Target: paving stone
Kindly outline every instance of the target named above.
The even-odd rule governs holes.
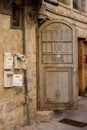
[[[25,126],[27,127],[20,128],[20,130],[32,130],[32,127],[30,126]]]

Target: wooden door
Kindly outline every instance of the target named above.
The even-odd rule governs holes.
[[[78,91],[77,84],[77,62],[78,64],[77,57],[77,43],[75,39],[75,30],[69,25],[63,22],[57,21],[58,20],[54,21],[50,21],[46,23],[40,28],[39,33],[39,78],[38,83],[39,81],[38,90],[38,108],[41,110],[51,110],[72,109],[77,107],[78,94],[77,89]]]
[[[84,93],[82,93],[83,87],[84,89],[83,83],[84,79],[83,81],[84,77],[83,79],[83,46],[84,44],[82,40],[78,40],[78,87],[79,87],[78,91],[80,96]]]

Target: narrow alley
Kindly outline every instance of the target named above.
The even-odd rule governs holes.
[[[79,97],[79,106],[78,110],[66,110],[65,112],[65,110],[61,112],[62,111],[58,112],[57,110],[56,115],[56,117],[48,122],[36,122],[31,125],[32,126],[27,126],[23,128],[19,129],[22,130],[87,130],[87,97]],[[73,126],[73,123],[72,125],[68,125],[64,123],[60,123],[59,121],[65,118],[70,119],[72,120],[81,122],[85,123],[85,125],[81,127],[82,126]]]

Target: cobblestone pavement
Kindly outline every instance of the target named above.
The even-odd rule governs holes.
[[[77,121],[81,121],[82,122],[87,123],[87,97],[82,97],[84,98],[81,98],[79,102],[79,106],[78,110],[68,110],[60,112],[56,112],[56,117],[50,121],[48,122],[37,122],[36,124],[36,122],[29,126],[27,126],[23,128],[19,129],[22,130],[87,130],[87,126],[86,126],[82,128],[76,127],[69,125],[63,124],[65,123],[61,123],[58,121],[64,118],[67,118],[72,119]]]

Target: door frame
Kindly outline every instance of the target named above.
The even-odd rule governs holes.
[[[77,31],[74,25],[71,24],[65,20],[59,19],[61,20],[57,19],[52,19],[54,20],[49,20],[41,25],[39,29],[38,37],[37,50],[37,76],[38,74],[37,79],[37,108],[41,110],[40,105],[41,105],[40,100],[39,94],[40,92],[40,88],[39,77],[40,73],[39,70],[40,72],[39,67],[40,67],[39,58],[41,58],[41,56],[39,56],[39,48],[41,40],[40,38],[41,32],[45,27],[52,23],[57,23],[55,22],[60,23],[61,23],[65,24],[71,28],[73,32],[73,43],[74,41],[76,45],[77,43],[76,47],[72,48],[76,50],[77,51],[75,51],[77,56],[76,58],[74,54],[73,59],[75,58],[77,61],[77,62],[75,61],[73,61],[73,63],[74,65],[74,62],[76,62],[76,66],[72,65],[74,66],[72,66],[74,75],[75,74],[78,73],[78,51],[77,52],[78,48],[78,44],[77,35]],[[68,106],[68,109],[73,109],[77,108],[78,104],[78,78],[79,77],[74,76],[73,81],[75,77],[76,79],[77,77],[76,83],[76,87],[74,84],[73,91],[74,95],[73,93],[73,99],[74,105],[70,106]],[[61,65],[57,66],[60,67],[60,66]],[[77,68],[77,70],[74,69]],[[78,76],[78,74],[76,75]],[[66,68],[66,65],[65,66]]]

